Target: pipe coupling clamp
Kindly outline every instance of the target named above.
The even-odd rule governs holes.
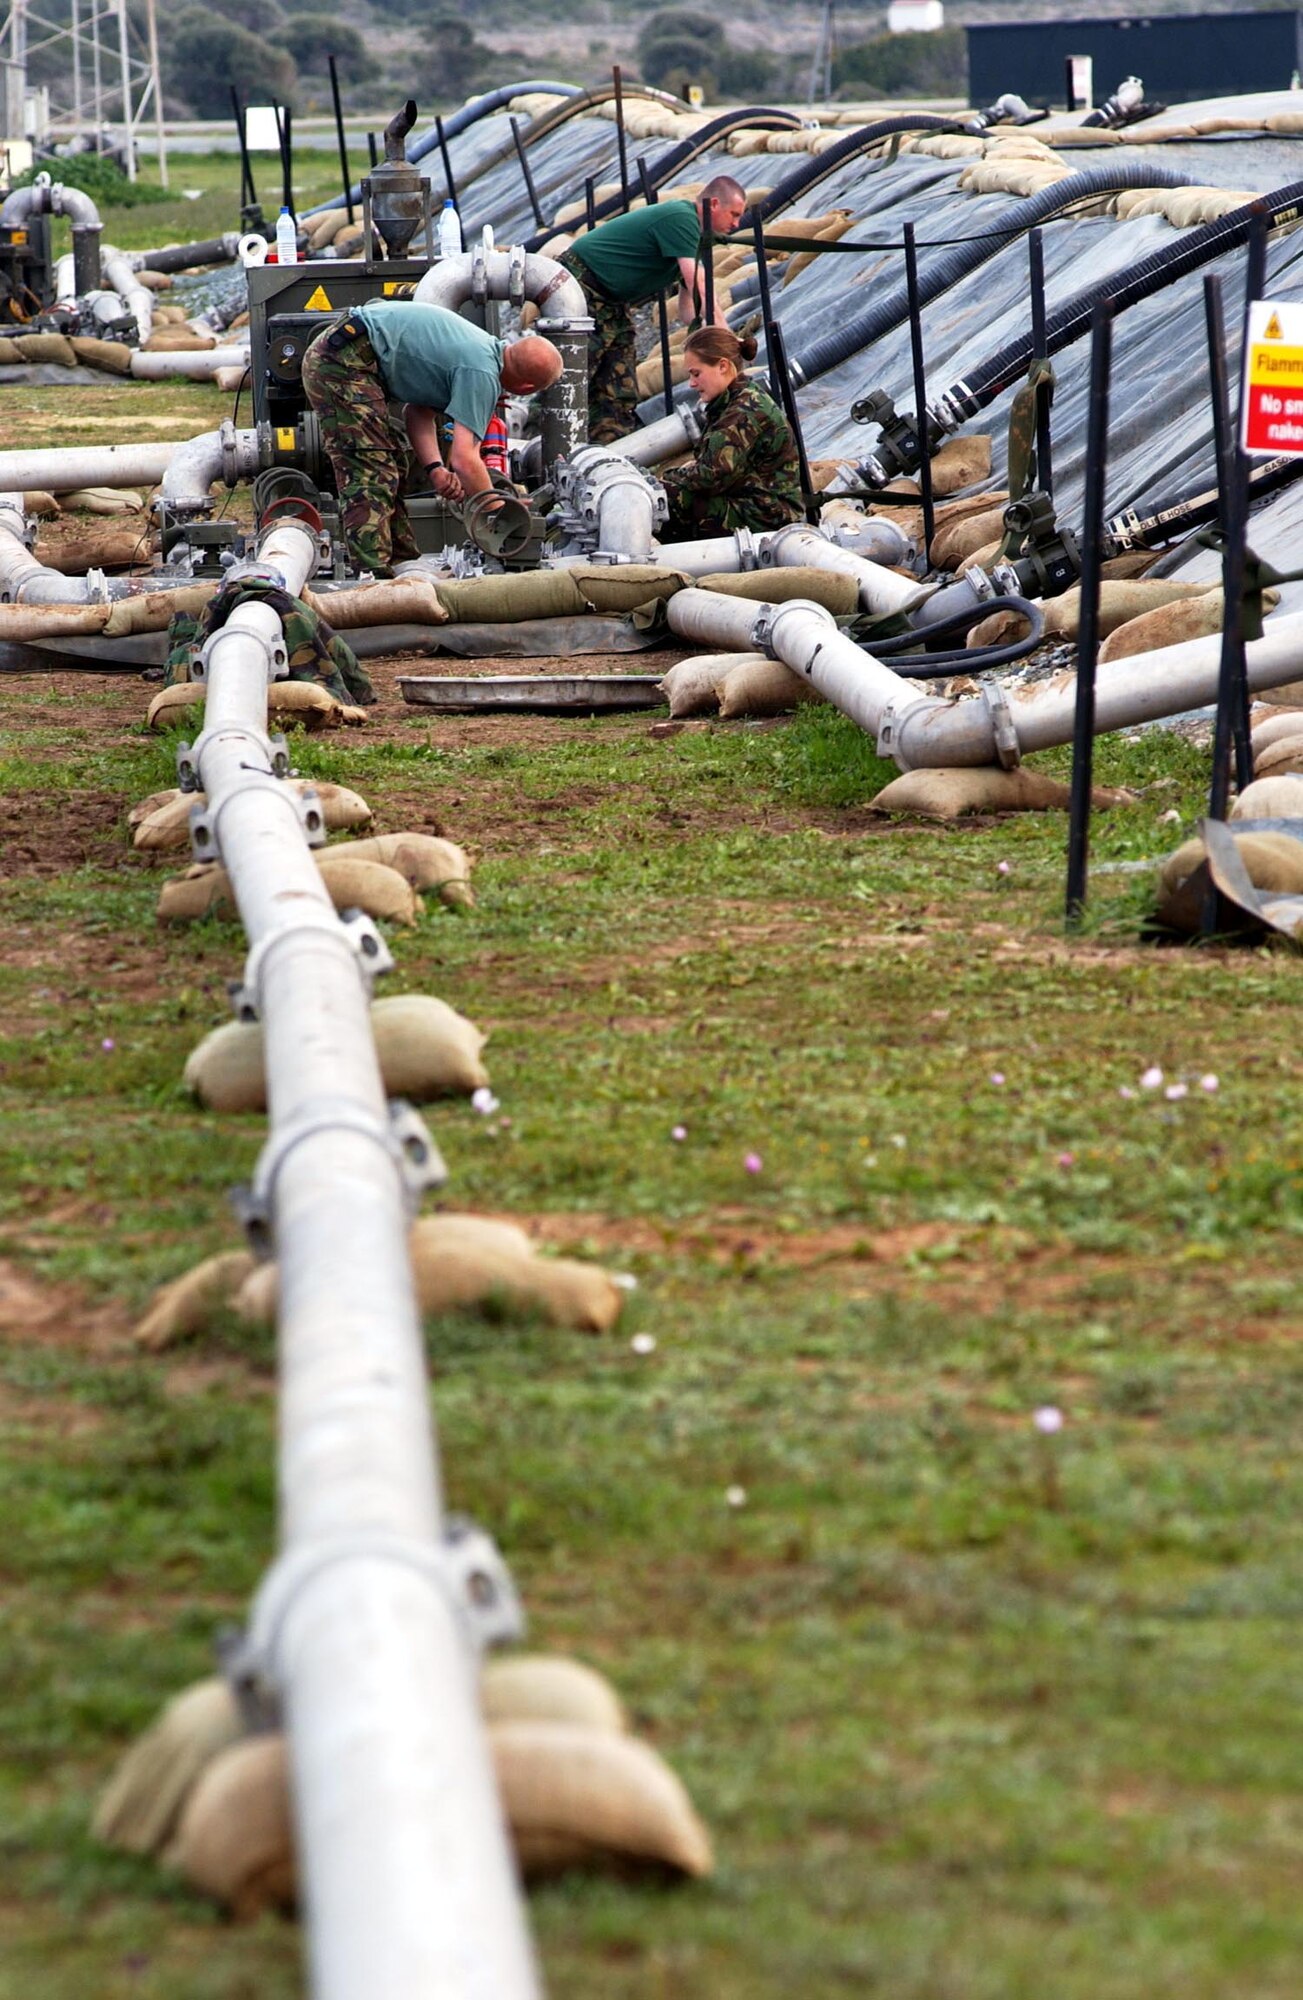
[[[232,1006],[238,1018],[247,1022],[260,1019],[263,1009],[262,987],[267,965],[277,948],[288,939],[301,939],[305,930],[315,930],[335,941],[341,937],[357,961],[368,995],[375,980],[393,970],[393,956],[370,915],[353,908],[337,912],[326,897],[323,885],[321,898],[297,911],[293,923],[268,934],[252,946],[246,958],[243,980],[230,986]]]
[[[385,1153],[397,1170],[408,1213],[415,1215],[425,1194],[446,1184],[447,1169],[437,1146],[419,1113],[405,1100],[391,1100],[386,1117],[377,1117],[369,1108],[353,1099],[323,1097],[306,1102],[290,1119],[272,1131],[259,1156],[251,1185],[236,1189],[232,1198],[252,1249],[263,1258],[273,1254],[275,1196],[277,1179],[289,1155],[302,1143],[325,1134],[348,1134],[366,1139]]]
[[[186,794],[204,790],[199,766],[203,757],[217,742],[230,740],[266,753],[267,775],[283,780],[289,776],[290,766],[288,747],[282,733],[273,737],[247,725],[230,723],[202,731],[193,744],[183,738],[175,752],[179,789]]]
[[[207,681],[212,655],[224,640],[238,639],[242,642],[256,647],[263,654],[268,683],[289,676],[288,653],[282,632],[274,639],[269,639],[260,633],[243,628],[235,629],[226,624],[214,632],[192,659],[191,678],[199,683]]]
[[[792,599],[781,603],[764,605],[753,627],[751,636],[753,644],[772,658],[781,657],[777,650],[777,637],[781,624],[792,614],[798,613],[816,618],[821,626],[835,633],[837,623],[826,608],[810,600]],[[821,640],[816,646],[812,659],[822,646]],[[805,673],[805,669],[798,666],[793,670]],[[794,663],[784,660],[790,667]]]
[[[526,1623],[519,1595],[507,1565],[491,1535],[464,1516],[448,1516],[440,1540],[428,1542],[374,1531],[283,1550],[262,1580],[251,1605],[249,1625],[242,1644],[230,1650],[223,1664],[243,1710],[248,1696],[259,1712],[275,1711],[275,1692],[280,1679],[278,1661],[287,1619],[301,1593],[325,1571],[341,1563],[380,1562],[413,1570],[435,1589],[451,1609],[474,1658],[490,1647],[515,1642],[524,1636]]]
[[[895,762],[902,773],[914,768],[901,748],[901,736],[907,720],[920,710],[935,710],[946,705],[935,698],[921,695],[904,701],[901,707],[894,700],[888,703],[881,717],[875,749],[878,756]]]
[[[325,839],[324,815],[319,804],[311,807],[308,794],[288,789],[271,769],[254,765],[245,770],[239,784],[219,798],[215,805],[212,801],[191,807],[189,818],[192,851],[197,861],[217,861],[221,859],[220,819],[232,800],[259,790],[272,793],[278,801],[287,803],[310,847],[322,845]],[[247,741],[253,754],[272,762],[273,750],[269,739],[252,731],[230,726],[219,733]],[[203,784],[200,763],[196,754],[192,768]]]
[[[1001,767],[1006,770],[1016,769],[1021,763],[1021,750],[1011,709],[1006,692],[998,681],[990,679],[981,683],[981,692],[991,720],[996,754]]]

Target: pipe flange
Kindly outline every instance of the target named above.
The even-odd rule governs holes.
[[[268,683],[289,677],[289,659],[283,633],[271,641],[258,632],[244,632],[240,636],[263,652]],[[194,681],[203,682],[207,680],[210,652],[229,634],[226,625],[212,633],[197,655],[192,656],[191,676]],[[224,587],[233,580],[247,580],[253,565],[233,564],[224,577]],[[280,587],[284,588],[284,580],[280,579]]]
[[[374,1531],[288,1549],[279,1555],[255,1592],[243,1645],[230,1649],[225,1668],[239,1695],[240,1682],[248,1680],[264,1699],[278,1685],[277,1661],[286,1620],[299,1594],[322,1573],[337,1563],[361,1560],[383,1561],[412,1569],[430,1583],[451,1607],[473,1658],[490,1647],[515,1642],[524,1636],[527,1622],[510,1570],[490,1534],[465,1516],[448,1516],[439,1541],[429,1542]]]
[[[827,609],[811,600],[791,599],[777,604],[766,604],[761,609],[751,632],[752,643],[773,658],[779,657],[775,643],[778,628],[784,617],[797,612],[814,616],[831,631],[836,631],[836,622]]]
[[[262,1008],[261,982],[268,958],[279,944],[309,928],[338,936],[342,926],[344,941],[356,957],[368,994],[375,980],[394,969],[392,953],[369,915],[352,907],[338,912],[327,901],[299,911],[292,926],[272,932],[253,945],[247,955],[242,982],[230,985],[232,1007],[238,1018],[246,1022],[260,1019]]]
[[[770,546],[761,543],[754,532],[744,527],[735,531],[734,539],[737,551],[738,569],[740,573],[750,573],[771,562]]]
[[[824,535],[823,529],[813,530],[806,522],[794,522],[776,530],[767,532],[754,544],[758,550],[760,567],[777,567],[780,562],[780,553],[784,543],[794,535],[803,536],[814,532]],[[739,553],[742,548],[741,536],[749,532],[741,529],[738,533]]]
[[[408,1213],[415,1215],[425,1194],[446,1184],[448,1172],[437,1146],[415,1107],[399,1099],[391,1102],[383,1119],[352,1099],[320,1097],[305,1104],[293,1118],[272,1132],[259,1155],[252,1183],[234,1190],[232,1199],[252,1249],[263,1259],[273,1254],[275,1192],[278,1176],[288,1156],[300,1143],[324,1133],[348,1132],[377,1144],[397,1169]]]
[[[489,296],[488,285],[487,262],[482,241],[475,246],[472,253],[471,268],[471,297],[474,302],[481,305],[487,302]]]
[[[913,768],[900,748],[900,739],[904,724],[920,708],[933,709],[944,705],[932,697],[919,696],[905,700],[899,707],[895,700],[889,701],[881,717],[875,749],[878,757],[895,762],[901,771],[905,772]]]
[[[514,245],[509,248],[508,259],[507,301],[518,309],[526,301],[526,290],[525,286],[527,253],[523,245]]]
[[[267,790],[289,804],[309,848],[323,845],[326,837],[325,818],[316,789],[306,786],[301,792],[287,788],[277,773],[277,755],[272,740],[231,724],[216,734],[246,739],[267,758],[267,768],[246,765],[242,783],[218,802],[217,806],[192,806],[189,818],[192,850],[198,861],[216,861],[221,859],[220,816],[231,799],[248,794],[253,789]],[[204,732],[197,745],[193,762],[194,775],[199,776],[198,746],[207,740],[209,732]],[[288,772],[288,755],[281,737],[280,742]]]
[[[229,488],[234,488],[240,481],[240,458],[236,428],[232,419],[226,418],[221,422],[218,433],[222,464],[222,476],[224,484]]]
[[[233,738],[245,743],[256,743],[267,752],[267,774],[281,780],[289,776],[289,754],[283,735],[271,738],[242,725],[232,723],[203,731],[193,744],[183,738],[176,751],[176,765],[179,789],[184,793],[197,793],[203,789],[199,768],[200,761],[205,751],[218,741]]]
[[[1017,769],[1021,762],[1021,750],[1011,709],[1004,687],[996,679],[981,683],[981,693],[992,722],[996,754],[1001,767],[1006,770]]]

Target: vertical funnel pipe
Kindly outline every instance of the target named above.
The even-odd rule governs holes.
[[[594,325],[590,318],[577,317],[560,319],[540,319],[533,331],[553,342],[563,357],[562,375],[540,398],[542,413],[542,465],[546,479],[559,458],[569,459],[588,443],[588,341]]]
[[[101,228],[97,225],[92,227],[74,227],[72,233],[73,282],[76,296],[82,296],[100,289],[102,282],[101,259]]]

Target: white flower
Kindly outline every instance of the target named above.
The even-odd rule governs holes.
[[[499,1101],[488,1086],[481,1086],[474,1091],[471,1097],[471,1107],[481,1116],[490,1116],[499,1109]]]
[[[1209,1094],[1215,1094],[1219,1089],[1219,1077],[1214,1073],[1207,1073],[1200,1078],[1200,1089]]]
[[[1188,1095],[1188,1086],[1183,1082],[1177,1082],[1166,1087],[1165,1096],[1169,1101],[1178,1101]]]
[[[1139,1080],[1141,1088],[1145,1090],[1155,1090],[1163,1084],[1163,1070],[1155,1064],[1144,1071]]]
[[[737,1509],[745,1505],[747,1500],[747,1492],[743,1486],[736,1484],[728,1487],[725,1495],[726,1503],[730,1508]]]
[[[1033,1412],[1032,1421],[1035,1428],[1039,1433],[1046,1436],[1056,1434],[1063,1428],[1065,1419],[1062,1411],[1056,1406],[1048,1405],[1039,1407]]]
[[[649,1355],[655,1351],[657,1343],[655,1337],[649,1333],[641,1332],[633,1336],[630,1343],[631,1348],[634,1353],[641,1356]]]
[[[638,1289],[638,1280],[634,1274],[626,1272],[612,1273],[612,1282],[621,1289],[630,1293]]]

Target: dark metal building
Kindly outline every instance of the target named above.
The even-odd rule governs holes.
[[[1289,88],[1293,72],[1303,68],[1303,15],[1295,11],[1248,11],[1214,15],[1152,18],[1141,15],[1126,18],[1026,23],[994,23],[966,27],[970,102],[989,104],[1004,91],[1016,91],[1031,102],[1059,106],[1065,103],[1065,62],[1070,55],[1093,58],[1096,102],[1132,73],[1143,80],[1147,99],[1169,102]]]

